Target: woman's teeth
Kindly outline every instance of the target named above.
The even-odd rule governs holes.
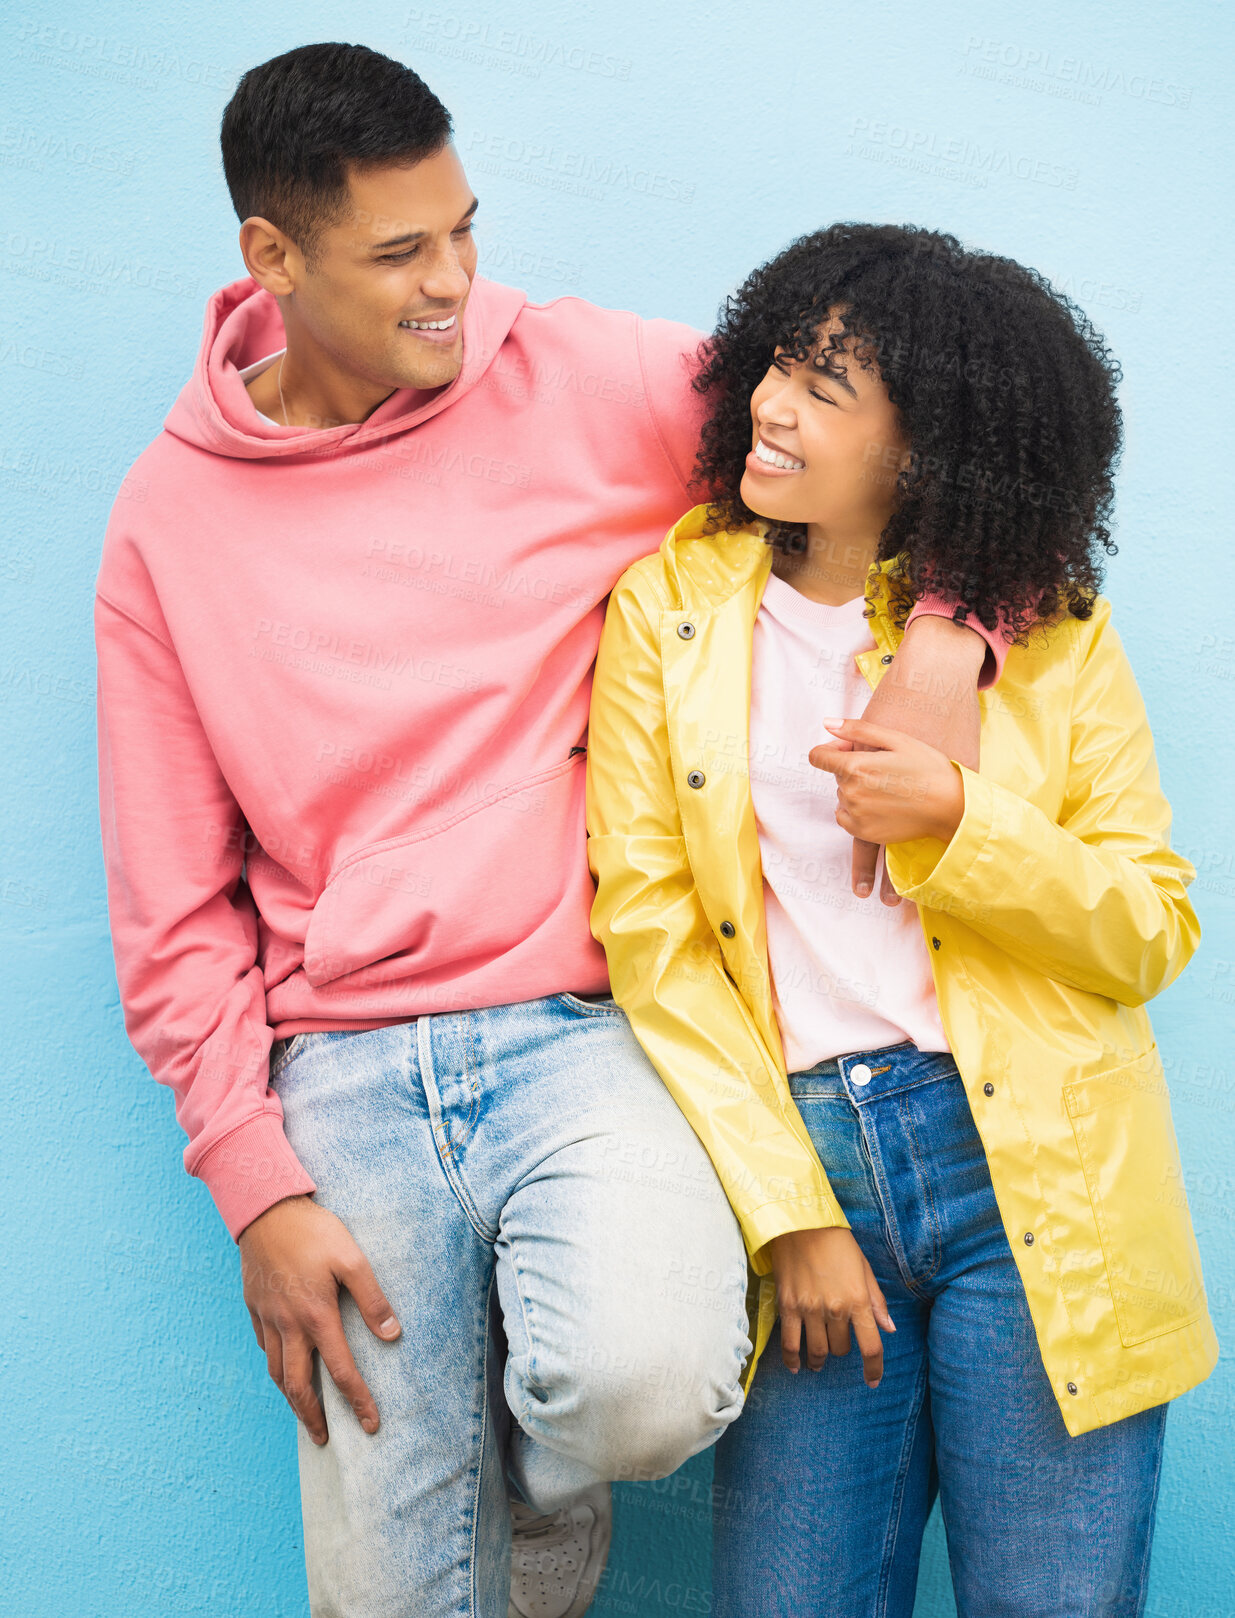
[[[457,317],[453,315],[448,319],[439,321],[423,321],[409,320],[401,321],[400,325],[413,330],[445,330],[455,326]]]
[[[755,444],[754,453],[756,458],[768,465],[796,471],[804,469],[806,463],[772,450],[760,440]]]

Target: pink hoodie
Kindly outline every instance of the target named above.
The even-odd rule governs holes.
[[[701,335],[682,325],[598,308],[573,297],[531,306],[523,294],[477,277],[464,314],[464,364],[456,381],[416,409],[400,390],[363,423],[319,431],[269,424],[256,413],[237,371],[283,347],[282,322],[275,300],[245,279],[210,300],[198,365],[158,436],[127,476],[111,513],[96,588],[101,813],[112,935],[127,1031],[155,1078],[174,1091],[187,1171],[205,1181],[233,1238],[272,1203],[316,1187],[291,1150],[267,1073],[271,1041],[300,1031],[368,1027],[430,1013],[608,988],[605,959],[588,926],[593,889],[585,858],[584,752],[591,674],[607,593],[629,563],[653,550],[686,506],[700,413],[687,364]]]
[[[276,302],[245,279],[210,300],[198,364],[159,436],[132,468],[112,511],[98,577],[96,609],[102,826],[117,973],[130,1037],[156,1079],[171,1086],[187,1141],[185,1169],[206,1182],[233,1237],[280,1197],[316,1188],[287,1143],[267,1068],[271,1040],[303,1030],[364,1027],[434,1012],[608,988],[605,959],[588,926],[593,889],[585,858],[584,752],[591,673],[607,594],[624,567],[655,548],[685,507],[699,414],[685,362],[700,335],[681,325],[597,308],[573,297],[534,307],[520,293],[477,277],[464,314],[464,365],[456,381],[416,411],[399,391],[362,424],[318,431],[269,425],[255,411],[237,371],[284,344]]]

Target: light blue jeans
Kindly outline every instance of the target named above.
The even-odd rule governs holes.
[[[778,1330],[762,1356],[742,1419],[722,1438],[716,1454],[715,1582],[717,1618],[911,1618],[923,1530],[936,1490],[940,1496],[959,1618],[1138,1618],[1144,1608],[1166,1409],[1164,1404],[1074,1438],[1068,1434],[1042,1363],[1019,1272],[1012,1256],[963,1082],[950,1056],[903,1045],[846,1056],[789,1077],[790,1088],[849,1223],[885,1295],[897,1332],[883,1334],[884,1376],[877,1390],[865,1386],[858,1350],[792,1376],[783,1366]]]
[[[510,1568],[508,1478],[533,1508],[549,1511],[599,1480],[662,1478],[714,1441],[742,1409],[741,1370],[749,1353],[742,1237],[710,1162],[613,1000],[561,995],[476,1011],[433,1015],[379,1030],[308,1033],[274,1046],[271,1078],[292,1147],[316,1183],[315,1200],[338,1215],[366,1254],[404,1330],[393,1344],[372,1335],[348,1294],[341,1294],[343,1330],[381,1415],[377,1434],[367,1435],[314,1354],[314,1383],[326,1411],[330,1442],[320,1447],[297,1425],[306,1558],[312,1618],[506,1618]]]

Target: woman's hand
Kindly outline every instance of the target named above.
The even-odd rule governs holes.
[[[823,744],[810,751],[809,763],[834,775],[838,790],[837,823],[854,837],[875,844],[889,845],[929,835],[949,842],[964,813],[964,789],[960,773],[942,751],[903,732],[860,720],[825,721],[825,728],[839,738],[837,744]],[[868,750],[853,750],[856,743]]]
[[[877,1387],[883,1375],[883,1348],[879,1328],[896,1331],[881,1290],[851,1230],[841,1227],[794,1231],[773,1239],[770,1245],[772,1268],[777,1287],[783,1364],[795,1375],[800,1367],[801,1337],[805,1331],[807,1365],[814,1371],[820,1370],[829,1353],[843,1357],[849,1353],[851,1325],[863,1360],[864,1379],[870,1388]]]

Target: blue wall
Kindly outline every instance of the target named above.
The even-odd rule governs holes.
[[[171,1096],[154,1085],[126,1042],[112,970],[96,817],[90,604],[110,498],[128,464],[155,433],[196,352],[204,297],[241,270],[215,146],[221,110],[242,68],[338,30],[413,63],[454,110],[460,149],[482,201],[481,267],[543,299],[566,293],[707,325],[725,289],[794,234],[837,218],[924,222],[1032,263],[1080,300],[1123,358],[1128,437],[1109,590],[1154,722],[1179,845],[1197,863],[1204,950],[1155,1010],[1224,1359],[1215,1375],[1171,1412],[1150,1609],[1159,1618],[1220,1618],[1235,1611],[1231,1588],[1235,1106],[1233,909],[1230,726],[1235,650],[1226,586],[1231,322],[1217,282],[1231,255],[1229,153],[1221,148],[1232,18],[1216,4],[976,3],[703,4],[380,0],[85,5],[17,0],[2,27],[0,158],[8,199],[0,216],[0,377],[3,381],[0,693],[4,719],[0,920],[7,1085],[3,1455],[6,1613],[16,1618],[302,1618],[306,1613],[293,1420],[267,1376],[240,1293],[237,1254],[202,1186],[184,1176]],[[599,1613],[657,1615],[708,1611],[707,1456],[664,1484],[620,1491],[618,1537]],[[937,1522],[925,1556],[919,1614],[953,1611]]]

